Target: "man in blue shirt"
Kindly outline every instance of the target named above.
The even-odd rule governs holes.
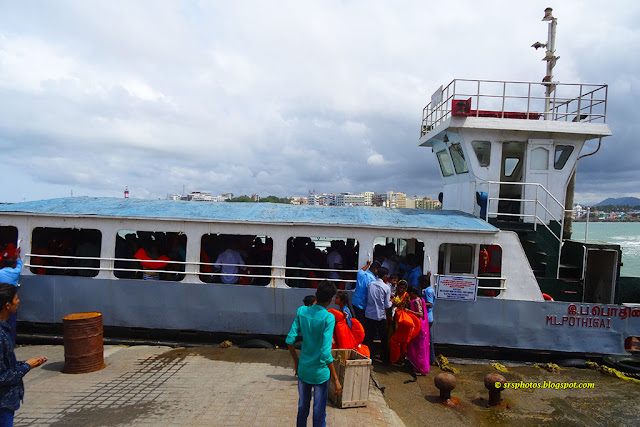
[[[354,315],[364,326],[365,322],[365,310],[367,305],[368,289],[369,284],[376,279],[376,275],[378,271],[379,265],[377,262],[372,265],[372,263],[369,259],[366,264],[357,274],[357,280],[356,287],[353,294],[351,303],[354,309]]]
[[[20,403],[24,396],[24,388],[22,377],[28,373],[31,369],[41,365],[47,361],[46,357],[33,358],[23,362],[16,361],[13,344],[9,335],[9,325],[6,323],[11,314],[15,313],[18,307],[19,301],[17,294],[17,287],[10,284],[0,284],[0,426],[12,426],[15,411],[19,408]]]
[[[5,249],[0,256],[0,283],[10,284],[17,287],[19,277],[22,271],[23,265],[20,256],[20,248],[13,250],[9,250]],[[7,322],[10,328],[10,335],[13,345],[15,345],[17,330],[17,312],[13,312]]]
[[[373,341],[377,334],[381,341],[382,347],[382,351],[381,358],[383,363],[389,362],[389,353],[387,335],[388,326],[387,323],[387,310],[392,307],[390,287],[385,282],[388,278],[388,271],[385,267],[380,267],[377,272],[377,279],[368,285],[368,289],[367,304],[365,312],[365,338],[364,342],[370,349],[373,355]]]
[[[423,290],[422,292],[426,307],[427,307],[429,330],[430,352],[430,364],[435,366],[436,360],[434,347],[433,328],[433,306],[435,302],[435,293],[434,289],[430,285],[430,277],[431,273],[429,270],[426,275],[420,276],[419,281],[420,285]]]
[[[316,293],[316,304],[299,308],[289,333],[286,339],[289,351],[293,359],[298,380],[299,401],[298,405],[297,422],[297,427],[306,427],[310,406],[312,391],[314,400],[313,411],[313,427],[326,427],[326,407],[328,395],[330,378],[334,382],[336,395],[340,393],[342,389],[334,367],[331,350],[335,321],[335,317],[326,309],[331,303],[337,289],[331,282],[323,281],[318,286]],[[294,346],[297,335],[301,335],[303,339],[301,351],[299,359]]]

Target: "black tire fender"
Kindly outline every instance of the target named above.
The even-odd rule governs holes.
[[[275,349],[275,346],[269,342],[265,340],[261,339],[249,339],[241,345],[239,346],[242,348],[254,348]]]
[[[640,374],[640,355],[608,355],[603,357],[603,361],[606,365],[625,373]]]

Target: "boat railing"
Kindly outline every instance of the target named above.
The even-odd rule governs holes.
[[[484,181],[488,185],[487,200],[487,207],[485,217],[486,222],[491,217],[505,216],[523,220],[527,218],[532,219],[533,227],[536,231],[539,224],[545,227],[548,231],[558,242],[561,246],[564,227],[565,214],[566,210],[564,204],[557,199],[553,194],[540,183],[515,182],[493,181]],[[523,187],[523,190],[527,188],[534,188],[535,192],[532,199],[526,198],[509,198],[499,197],[500,185],[518,185]],[[507,201],[523,204],[520,213],[500,212],[499,206],[501,201]],[[551,221],[556,221],[560,226],[559,232],[554,232],[549,225]],[[558,251],[558,259],[556,275],[559,276],[560,262],[560,251]],[[550,209],[547,205],[540,200],[543,199],[555,206],[555,209]],[[533,209],[526,209],[525,204],[533,204]],[[499,196],[495,196],[495,187]],[[527,195],[526,190],[521,193]]]
[[[432,95],[431,100],[423,109],[421,133],[421,137],[452,116],[505,118],[510,119],[546,120],[597,123],[606,123],[607,84],[511,81],[455,79],[445,87],[441,87]],[[553,88],[552,93],[549,97],[545,95],[545,90],[550,84]]]
[[[95,272],[105,271],[113,273],[119,272],[134,273],[146,273],[178,275],[186,275],[210,277],[221,276],[235,276],[240,277],[311,281],[324,280],[341,283],[355,283],[356,279],[341,278],[335,279],[320,277],[292,276],[287,274],[287,270],[300,271],[312,271],[327,275],[334,272],[341,274],[356,274],[359,270],[345,270],[267,265],[259,264],[251,265],[247,264],[215,263],[184,261],[145,260],[145,263],[164,263],[183,266],[182,269],[175,270],[143,268],[131,268],[115,265],[116,262],[129,263],[139,263],[138,259],[132,258],[96,257],[85,257],[61,255],[37,254],[29,253],[25,255],[28,260],[24,265],[30,268],[60,271]],[[223,266],[237,267],[241,269],[269,269],[270,274],[244,273],[240,272],[232,273],[217,271],[203,271],[203,267],[215,268]],[[55,261],[65,260],[75,262],[80,262],[94,261],[97,265],[58,265],[41,262],[34,262],[33,258],[51,259]],[[101,261],[106,261],[107,267],[101,267]],[[194,266],[190,270],[187,266]]]

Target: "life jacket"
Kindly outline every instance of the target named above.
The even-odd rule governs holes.
[[[155,260],[149,256],[143,248],[141,248],[135,253],[134,257],[139,260],[143,268],[153,270],[158,270],[163,268],[167,266],[169,259],[166,255],[159,256],[157,260]]]
[[[487,271],[488,266],[489,262],[489,254],[487,250],[486,249],[482,249],[479,254],[479,272],[482,273],[486,273]]]
[[[351,331],[346,321],[345,315],[341,311],[333,309],[327,309],[335,316],[335,326],[334,330],[332,348],[339,349],[354,349],[357,344]]]
[[[338,310],[332,309],[327,310],[334,315],[336,322],[333,335],[332,348],[337,349],[353,349],[364,356],[370,358],[370,351],[368,347],[362,343],[365,336],[364,326],[355,318],[351,318],[352,328],[348,327],[344,313]]]
[[[390,342],[390,359],[391,363],[397,362],[400,358],[402,356],[406,355],[407,346],[409,342],[417,336],[420,331],[420,319],[416,316],[403,310],[396,310],[396,315],[397,330],[392,336]]]

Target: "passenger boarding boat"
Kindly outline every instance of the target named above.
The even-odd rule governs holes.
[[[285,335],[304,297],[314,292],[313,287],[324,276],[349,290],[358,269],[375,256],[416,260],[412,266],[429,272],[438,297],[434,307],[436,344],[579,353],[626,354],[634,337],[640,337],[640,305],[625,304],[639,299],[621,300],[629,289],[619,277],[620,246],[573,241],[562,235],[568,227],[565,206],[571,208],[575,170],[585,141],[612,135],[606,123],[607,85],[595,84],[561,84],[546,78],[544,82],[456,80],[436,91],[423,111],[420,145],[431,148],[438,160],[443,178],[442,211],[369,207],[333,207],[246,203],[206,203],[103,198],[69,198],[0,205],[0,246],[20,244],[25,266],[21,279],[19,321],[57,324],[66,313],[101,311],[105,326],[272,335]],[[546,60],[555,62],[551,36]],[[228,262],[239,253],[246,262]],[[340,263],[329,253],[339,252]]]

